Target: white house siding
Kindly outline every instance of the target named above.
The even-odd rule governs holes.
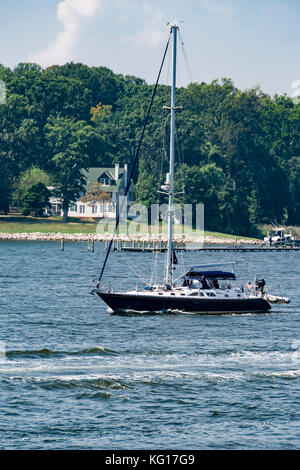
[[[68,212],[68,216],[72,217],[85,218],[114,218],[116,211],[116,203],[107,203],[101,204],[103,203],[96,204],[92,206],[79,201],[71,205]]]

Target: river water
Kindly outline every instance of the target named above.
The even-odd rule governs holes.
[[[96,243],[94,253],[88,251],[86,243],[66,243],[63,253],[58,242],[0,242],[1,271],[0,276],[1,347],[0,368],[0,449],[294,449],[299,448],[300,348],[299,324],[300,320],[299,253],[188,253],[183,255],[184,264],[237,261],[236,272],[241,282],[251,281],[256,274],[265,278],[271,291],[291,298],[291,304],[275,306],[270,314],[214,316],[182,315],[121,316],[108,313],[104,302],[89,293],[92,287],[91,280],[98,275],[105,254],[103,243]],[[111,283],[118,286],[124,281],[124,288],[136,283],[136,270],[145,277],[156,259],[158,273],[163,271],[164,255],[147,253],[112,253],[107,271]]]

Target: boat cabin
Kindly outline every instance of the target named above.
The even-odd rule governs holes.
[[[267,237],[264,237],[264,242],[270,245],[279,245],[292,244],[295,242],[295,238],[292,234],[291,232],[287,233],[286,233],[284,228],[280,227],[281,228],[277,228],[270,233],[269,231]]]

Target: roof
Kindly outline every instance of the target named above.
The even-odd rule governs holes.
[[[115,168],[103,167],[92,167],[87,170],[81,170],[86,179],[86,183],[84,186],[85,191],[89,190],[93,184],[97,182],[99,177],[104,173],[106,173],[108,177],[116,183],[112,185],[103,186],[106,192],[114,192],[118,191],[121,183],[124,172],[124,168],[119,168],[119,177],[117,181],[115,178]]]

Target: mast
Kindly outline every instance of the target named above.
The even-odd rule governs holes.
[[[165,285],[171,287],[172,287],[173,254],[173,207],[174,185],[174,168],[175,146],[175,123],[176,95],[175,97],[176,89],[176,70],[177,48],[177,38],[178,26],[174,23],[171,27],[171,32],[173,35],[173,48],[172,77],[171,100],[171,104],[170,111],[171,109],[170,138],[170,161],[169,172],[166,177],[166,186],[168,186],[169,201],[168,208],[168,246],[166,259],[165,278]]]

